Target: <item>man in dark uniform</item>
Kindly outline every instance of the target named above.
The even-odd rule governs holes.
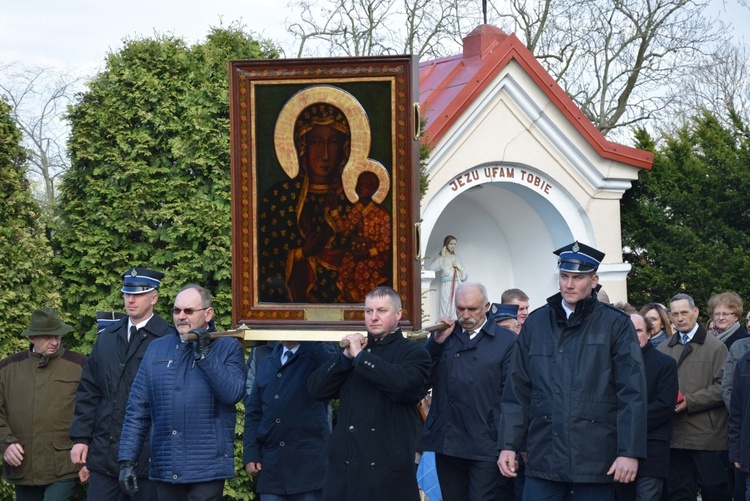
[[[516,455],[527,438],[526,478],[524,500],[548,499],[593,500],[612,499],[614,482],[633,482],[638,469],[638,459],[646,457],[646,386],[643,361],[633,325],[627,315],[611,306],[598,301],[595,292],[599,277],[596,272],[605,254],[584,244],[576,242],[557,250],[560,293],[548,298],[547,304],[529,315],[517,340],[502,400],[498,465],[505,476],[516,477]]]
[[[70,456],[74,463],[85,464],[90,472],[88,495],[88,501],[123,501],[129,498],[120,490],[118,482],[119,469],[118,458],[121,431],[130,389],[148,345],[158,337],[176,332],[174,328],[152,310],[158,299],[158,289],[164,275],[159,272],[134,266],[123,274],[122,292],[127,316],[104,329],[100,334],[86,362],[76,396],[76,405],[70,436],[74,443]],[[139,462],[138,478],[140,487],[136,500],[153,500],[157,498],[155,486],[148,480],[149,446],[144,446]]]
[[[488,319],[495,322],[498,326],[507,328],[517,334],[519,333],[522,326],[518,319],[519,317],[519,304],[492,303],[487,315]]]

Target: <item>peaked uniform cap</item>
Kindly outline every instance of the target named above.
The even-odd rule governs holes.
[[[519,306],[518,304],[512,304],[494,303],[490,306],[489,313],[489,317],[496,323],[508,319],[516,319]]]
[[[114,311],[96,311],[96,317],[98,329],[102,329],[118,321],[126,316],[125,313]]]
[[[132,267],[123,274],[123,285],[120,292],[127,294],[140,294],[152,291],[159,288],[161,284],[161,279],[165,276],[161,272],[139,267]]]
[[[559,257],[558,259],[558,270],[577,273],[590,273],[595,272],[606,254],[594,248],[576,241],[553,252]]]
[[[50,307],[46,307],[32,312],[30,324],[29,328],[23,331],[21,335],[25,337],[38,336],[46,335],[47,336],[63,336],[72,330],[72,326],[62,322],[54,309]]]

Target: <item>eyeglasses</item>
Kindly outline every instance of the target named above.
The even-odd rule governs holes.
[[[734,315],[734,313],[732,312],[713,312],[713,316],[718,318],[723,317],[729,317]]]
[[[198,311],[202,311],[207,309],[210,307],[200,308],[188,308],[180,309],[182,308],[173,307],[173,311],[172,309],[174,315],[179,315],[183,310],[185,314],[189,316],[193,314],[194,312]]]

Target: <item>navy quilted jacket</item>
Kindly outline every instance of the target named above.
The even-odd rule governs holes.
[[[234,476],[233,442],[236,413],[235,405],[244,395],[246,371],[243,349],[236,340],[229,338],[216,339],[211,344],[211,351],[204,359],[195,361],[192,343],[183,343],[178,336],[166,336],[155,341],[149,346],[132,387],[127,407],[120,445],[119,461],[136,461],[147,434],[150,428],[151,457],[149,479],[182,484],[230,478]]]

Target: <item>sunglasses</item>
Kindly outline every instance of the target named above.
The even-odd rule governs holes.
[[[202,311],[207,309],[210,307],[200,308],[188,308],[180,309],[182,308],[173,307],[172,311],[174,315],[179,315],[183,310],[185,314],[189,316],[193,314],[194,312],[198,311]]]

